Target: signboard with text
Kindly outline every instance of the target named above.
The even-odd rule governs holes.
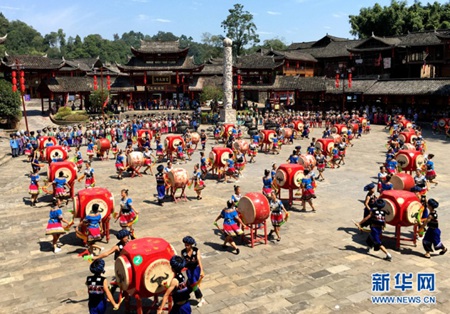
[[[170,84],[171,80],[171,77],[169,76],[152,76],[152,84],[160,84],[158,85]]]

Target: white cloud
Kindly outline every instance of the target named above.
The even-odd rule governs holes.
[[[149,19],[149,16],[144,14],[139,14],[138,16],[138,20],[144,21]]]
[[[281,15],[281,13],[280,12],[268,11],[267,10],[267,14],[272,15]]]
[[[332,14],[332,17],[337,18],[342,18],[348,16],[348,14],[341,12],[336,12]]]
[[[158,18],[154,20],[157,22],[162,23],[170,23],[173,21],[166,19]]]

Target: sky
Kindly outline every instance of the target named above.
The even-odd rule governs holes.
[[[159,31],[170,32],[177,36],[185,35],[193,38],[197,42],[201,42],[202,34],[225,35],[221,23],[236,3],[242,4],[245,10],[252,14],[261,41],[277,38],[288,44],[299,42],[318,40],[327,34],[339,37],[352,38],[350,32],[349,15],[357,15],[362,7],[371,7],[377,2],[383,6],[388,6],[392,0],[368,1],[364,0],[201,0],[70,0],[1,0],[0,11],[9,20],[20,20],[30,25],[44,36],[44,35],[61,28],[66,33],[66,37],[79,35],[83,38],[90,34],[100,34],[103,38],[112,39],[114,34],[122,34],[131,30],[152,36]],[[409,0],[407,4],[412,4],[414,0]],[[448,1],[437,1],[444,4]],[[425,0],[421,4],[429,2]]]

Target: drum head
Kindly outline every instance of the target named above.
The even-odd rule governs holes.
[[[209,159],[211,160],[211,164],[214,165],[216,164],[216,160],[217,156],[215,152],[211,151],[209,155]]]
[[[325,150],[329,153],[327,154],[331,154],[332,151],[334,146],[334,142],[330,142],[327,144],[327,149]]]
[[[408,206],[405,213],[405,217],[403,219],[404,222],[408,222],[409,224],[414,225],[417,221],[417,216],[420,211],[422,207],[422,204],[418,201],[412,201]]]
[[[79,198],[78,194],[73,197],[73,217],[76,218],[80,218],[79,203]]]
[[[336,133],[337,135],[338,131],[338,128],[335,126],[334,125],[331,129],[331,133]]]
[[[403,153],[401,153],[397,155],[395,159],[396,159],[398,163],[401,167],[403,169],[404,169],[408,168],[410,162],[409,160],[409,156]]]
[[[317,150],[319,150],[325,153],[326,153],[324,150],[324,148],[322,144],[322,143],[317,141],[315,144],[316,151]]]
[[[49,146],[46,150],[46,157],[48,161],[50,161],[54,159],[58,159],[65,160],[67,157],[67,153],[61,146],[61,148],[59,147],[51,149],[51,150],[48,156],[48,150],[49,152],[50,148]]]
[[[385,203],[385,207],[382,209],[386,212],[385,221],[388,223],[394,220],[396,213],[395,206],[390,200],[384,199]]]
[[[284,188],[287,182],[287,173],[282,169],[277,169],[275,176],[276,183],[282,188]]]
[[[300,170],[296,172],[293,177],[293,186],[300,187],[301,183],[301,181],[304,177],[303,171],[301,170]]]
[[[407,141],[406,135],[401,133],[400,133],[398,137],[398,140],[403,142],[406,143]]]
[[[116,281],[121,290],[126,291],[129,287],[132,280],[132,267],[130,262],[129,262],[127,257],[123,256],[120,256],[116,259],[115,264],[115,271]]]
[[[175,151],[177,148],[177,147],[181,145],[182,146],[184,146],[184,142],[183,139],[179,138],[175,138],[177,139],[173,139],[172,143],[172,147]]]
[[[409,121],[405,123],[405,127],[408,128],[412,128],[412,123]]]
[[[303,122],[298,122],[296,125],[298,131],[303,131],[304,126]]]
[[[260,132],[261,142],[264,142],[265,138],[265,133],[264,132]]]
[[[221,156],[221,161],[222,165],[227,165],[227,161],[230,157],[229,158],[229,154],[232,154],[232,152],[228,150],[225,151],[224,150]]]
[[[309,161],[306,157],[306,155],[300,155],[298,160],[298,164],[302,165],[303,166],[305,167],[303,168],[307,168],[309,165]]]
[[[169,139],[166,138],[164,141],[164,146],[166,150],[169,145]]]
[[[400,148],[403,150],[415,150],[415,148],[412,144],[408,143],[406,143]]]
[[[416,167],[416,169],[421,169],[424,164],[424,156],[422,155],[416,155],[415,163]]]
[[[66,177],[67,183],[68,183],[72,182],[75,178],[76,180],[76,174],[74,178],[73,173],[73,168],[72,170],[68,167],[64,166],[64,167],[59,168],[55,171],[54,176],[54,178],[57,178],[59,176],[59,172],[62,171],[64,174],[65,179]]]
[[[396,190],[404,190],[404,183],[402,179],[402,178],[397,175],[393,175],[390,180],[390,181],[393,185],[393,189]]]
[[[249,199],[246,195],[239,200],[237,211],[241,214],[241,218],[245,224],[250,224],[254,222],[256,214],[256,209],[254,204],[251,199]]]
[[[145,271],[144,280],[144,284],[147,291],[154,294],[158,294],[163,292],[166,290],[166,286],[170,284],[170,283],[173,278],[173,272],[172,272],[169,260],[165,259],[157,259],[150,264]]]
[[[144,157],[142,152],[136,152],[138,151],[129,153],[128,158],[128,164],[134,166],[142,166],[144,163]]]
[[[410,139],[410,143],[412,143],[413,144],[417,138],[417,136],[415,135],[411,135]]]
[[[268,139],[270,142],[273,142],[274,138],[276,138],[276,134],[275,132],[271,132],[270,134],[269,132]]]
[[[110,215],[110,209],[107,204],[103,199],[98,198],[94,198],[87,203],[85,209],[85,217],[90,214],[92,213],[92,207],[94,204],[98,204],[99,206],[99,211],[101,215],[102,219],[102,220]]]
[[[175,168],[177,169],[172,169],[168,174],[168,178],[171,186],[176,187],[183,187],[187,184],[188,180],[188,174],[186,170],[182,168]]]
[[[341,134],[347,134],[348,130],[348,128],[344,126],[344,127],[341,128]]]
[[[438,125],[442,128],[446,126],[446,120],[442,118],[440,120],[439,118]]]
[[[191,134],[191,141],[193,144],[197,144],[200,140],[200,135],[198,133],[194,132],[192,133]]]

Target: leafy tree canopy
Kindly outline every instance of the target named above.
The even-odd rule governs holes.
[[[0,118],[4,119],[8,119],[9,121],[16,122],[20,120],[21,116],[21,103],[20,92],[12,92],[12,84],[4,79],[0,79]]]
[[[377,36],[391,36],[405,34],[409,32],[438,29],[448,29],[450,26],[450,3],[441,4],[437,2],[422,5],[420,1],[416,1],[409,7],[407,1],[400,1],[392,0],[390,6],[380,6],[377,2],[373,7],[361,8],[358,15],[350,15],[349,20],[351,27],[351,34],[360,38],[365,38],[369,37],[373,34]]]

